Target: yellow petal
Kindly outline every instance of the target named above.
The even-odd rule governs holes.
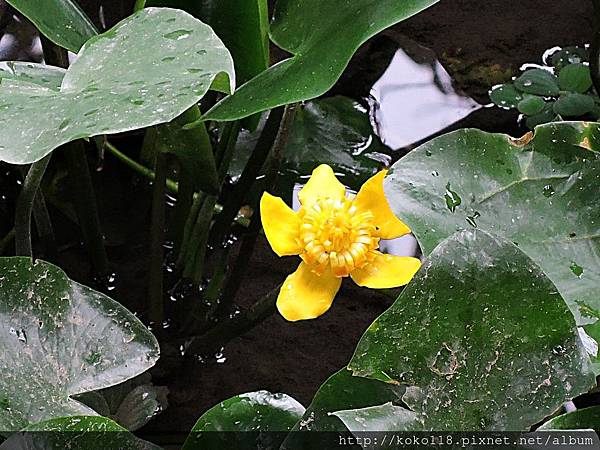
[[[319,276],[312,272],[307,264],[302,262],[294,273],[288,276],[281,288],[277,301],[277,307],[282,316],[289,321],[296,321],[316,318],[328,311],[341,284],[341,278],[336,278],[329,271]]]
[[[419,269],[421,265],[420,260],[416,258],[383,254],[375,250],[375,259],[367,264],[364,268],[355,270],[350,274],[353,280],[360,286],[378,289],[398,287],[408,284]]]
[[[284,203],[281,198],[273,196],[266,192],[262,196],[260,204],[261,220],[267,239],[273,250],[279,256],[295,255],[300,253],[302,249],[297,239],[299,234],[300,220],[296,213]]]
[[[305,206],[313,204],[316,200],[324,198],[331,198],[336,200],[345,198],[345,187],[336,177],[332,169],[327,164],[322,164],[314,170],[309,180],[299,193],[298,196],[301,204]]]
[[[387,172],[385,169],[372,177],[364,183],[354,200],[353,204],[358,209],[363,211],[368,210],[375,216],[374,223],[378,228],[377,235],[383,239],[392,239],[410,233],[410,228],[396,217],[392,211],[385,196],[383,186],[383,180]]]

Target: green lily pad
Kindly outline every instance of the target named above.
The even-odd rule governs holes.
[[[56,450],[88,450],[92,449],[113,450],[160,450],[160,447],[140,439],[108,418],[95,416],[78,416],[76,417],[62,417],[34,424],[26,428],[20,433],[13,434],[0,446],[0,450],[28,450],[33,449]]]
[[[509,83],[496,86],[491,89],[489,94],[492,102],[498,106],[502,108],[509,109],[516,108],[519,103],[524,99],[522,93],[517,90],[514,85]]]
[[[558,80],[555,75],[546,70],[536,68],[527,70],[514,81],[514,86],[521,91],[526,93],[544,96],[555,96],[559,94],[559,89]]]
[[[30,20],[38,30],[56,44],[73,52],[77,53],[86,41],[97,34],[97,30],[91,21],[73,0],[7,0],[7,2]]]
[[[133,15],[121,22],[108,32],[91,39],[82,48],[77,59],[66,72],[59,92],[17,79],[3,79],[0,85],[0,124],[4,131],[0,136],[0,160],[15,164],[32,163],[42,158],[60,145],[80,138],[126,131],[172,121],[202,98],[218,75],[225,74],[233,81],[233,62],[226,48],[210,28],[183,11],[163,8],[147,8]]]
[[[413,0],[400,2],[396,0],[379,0],[375,8],[371,0],[329,0],[325,2],[321,0],[278,0],[271,26],[271,38],[275,44],[294,55],[261,73],[240,87],[234,95],[225,98],[205,115],[206,119],[223,121],[239,119],[279,106],[319,97],[329,90],[339,78],[356,50],[370,38],[384,29],[405,19],[436,3],[438,0]]]
[[[349,366],[356,375],[408,386],[402,400],[417,416],[417,426],[413,415],[405,414],[394,418],[396,427],[402,427],[401,419],[408,421],[405,428],[442,431],[463,430],[525,430],[557,409],[563,402],[589,390],[595,383],[590,363],[579,337],[572,315],[555,287],[538,266],[511,242],[478,230],[460,232],[444,241],[429,255],[422,268],[393,305],[370,326],[361,339]]]
[[[559,84],[561,89],[564,90],[582,94],[588,91],[592,86],[592,81],[589,66],[579,63],[577,64],[570,64],[561,69],[559,76]]]
[[[572,93],[568,93],[561,96],[554,104],[553,109],[555,113],[561,116],[572,117],[581,116],[593,110],[595,105],[594,99],[590,95]]]
[[[546,104],[543,98],[538,96],[533,95],[529,95],[524,98],[519,102],[517,106],[519,111],[524,114],[531,116],[539,113],[543,111]]]
[[[291,397],[284,394],[273,394],[266,391],[258,391],[236,396],[218,404],[202,415],[193,428],[182,449],[187,450],[215,449],[220,448],[234,448],[238,450],[255,450],[261,448],[278,448],[285,436],[302,416],[305,410],[303,406]],[[221,433],[223,432],[237,432],[235,433]]]
[[[0,258],[0,373],[0,431],[17,431],[37,422],[63,416],[96,415],[90,408],[70,398],[74,395],[115,385],[135,376],[154,366],[160,352],[156,339],[136,317],[117,302],[102,294],[68,279],[62,270],[41,260],[33,264],[29,258]]]
[[[393,166],[384,183],[386,195],[395,213],[407,223],[415,234],[425,254],[429,254],[438,244],[458,230],[476,227],[504,237],[513,242],[539,265],[554,283],[575,314],[580,325],[595,321],[584,311],[579,313],[580,308],[591,308],[600,312],[600,203],[596,200],[600,179],[600,124],[584,122],[563,122],[543,125],[536,128],[535,135],[516,140],[502,134],[490,134],[477,130],[461,130],[436,138],[416,149]],[[447,184],[463,201],[453,212],[446,205]],[[572,270],[574,262],[582,271],[579,275]],[[437,177],[430,175],[436,169]]]
[[[598,433],[600,430],[600,406],[593,406],[587,408],[576,410],[553,418],[541,426],[538,430],[567,430],[588,429],[592,429]]]

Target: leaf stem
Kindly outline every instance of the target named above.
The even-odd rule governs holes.
[[[150,320],[155,323],[162,323],[164,319],[163,288],[163,275],[165,227],[166,205],[165,199],[166,193],[166,185],[168,165],[168,160],[167,155],[159,151],[156,157],[156,178],[154,184],[152,204],[152,212],[150,238],[150,268],[149,272],[150,276],[148,287],[149,303],[148,316]]]
[[[33,257],[31,231],[32,213],[35,202],[35,198],[51,157],[51,153],[47,156],[31,165],[28,171],[24,181],[22,190],[17,200],[15,216],[15,248],[17,256],[26,256]]]
[[[271,111],[267,120],[264,128],[239,179],[223,203],[223,211],[216,217],[209,242],[214,246],[220,244],[223,240],[229,228],[238,214],[243,203],[264,166],[265,162],[270,154],[280,126],[284,108],[278,108]]]
[[[4,255],[5,251],[6,252],[7,248],[15,238],[15,228],[13,227],[0,241],[0,256]]]
[[[261,220],[258,211],[253,216],[247,233],[243,238],[239,254],[223,291],[222,301],[219,306],[218,315],[222,317],[226,316],[234,301],[250,262],[255,247],[256,241],[261,229]],[[265,189],[271,188],[276,182],[282,157],[283,151],[287,145],[292,129],[297,104],[292,104],[285,107],[277,136],[273,144],[267,164],[265,179]]]

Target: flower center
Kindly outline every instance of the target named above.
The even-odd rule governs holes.
[[[324,198],[307,207],[303,207],[299,212],[302,222],[299,235],[300,243],[304,249],[300,256],[304,262],[312,266],[313,273],[322,274],[329,266],[336,277],[347,277],[352,270],[362,268],[375,257],[371,252],[379,246],[379,238],[375,236],[376,227],[373,223],[374,215],[370,212],[358,211],[350,199],[336,200]]]

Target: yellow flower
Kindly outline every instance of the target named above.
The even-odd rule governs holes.
[[[285,280],[277,299],[277,308],[284,318],[293,321],[315,318],[325,313],[330,307],[344,277],[350,276],[358,285],[373,288],[390,288],[406,285],[420,268],[420,260],[415,258],[387,255],[378,251],[379,239],[392,239],[410,233],[410,229],[393,214],[383,192],[383,181],[386,171],[382,171],[368,180],[354,198],[346,197],[346,189],[337,179],[329,165],[322,165],[315,169],[311,177],[299,194],[301,208],[296,213],[284,203],[282,199],[266,193],[262,196],[260,205],[262,222],[266,236],[273,250],[278,256],[299,255],[302,260],[297,270]]]

